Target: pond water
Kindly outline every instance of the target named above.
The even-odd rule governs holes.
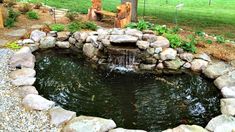
[[[141,129],[151,131],[160,131],[169,128],[175,127],[181,124],[195,124],[205,126],[212,117],[220,114],[219,107],[220,92],[217,89],[213,84],[212,80],[208,80],[198,75],[192,74],[170,75],[161,75],[161,76],[148,73],[144,74],[110,72],[94,68],[86,61],[82,55],[76,52],[63,50],[49,50],[47,51],[39,52],[35,53],[37,61],[36,63],[37,79],[35,84],[40,94],[49,99],[54,101],[59,105],[66,109],[74,111],[79,115],[84,115],[95,116],[112,119],[116,122],[119,127],[135,129]]]

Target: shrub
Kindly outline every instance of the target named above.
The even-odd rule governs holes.
[[[219,43],[225,43],[225,40],[223,36],[218,36],[220,35],[216,36],[216,42]]]
[[[186,41],[183,42],[181,46],[181,48],[182,48],[186,51],[188,51],[194,53],[196,52],[196,46],[197,42],[195,37],[193,35],[189,35],[188,37],[189,41],[188,42]]]
[[[9,42],[11,43],[8,43],[7,42],[6,47],[14,50],[19,49],[23,46],[20,46],[16,43],[18,42]]]
[[[70,19],[70,21],[74,21],[76,19],[77,13],[76,12],[72,12],[70,11],[66,13],[66,17]]]
[[[41,9],[39,8],[43,5],[42,4],[41,2],[36,2],[34,6],[34,9]]]
[[[11,18],[6,18],[6,20],[4,22],[4,26],[8,28],[13,27],[15,23],[15,20]]]
[[[83,24],[82,28],[85,29],[93,30],[93,31],[97,30],[97,25],[93,22],[86,21],[88,22],[83,22]]]
[[[212,40],[208,39],[206,41],[207,44],[212,44],[214,42]]]
[[[157,25],[153,28],[154,32],[155,30],[158,35],[163,35],[164,33],[168,33],[169,32],[169,28],[168,30],[167,27],[164,25],[160,26],[162,25]]]
[[[23,14],[24,14],[32,10],[32,8],[30,4],[28,3],[24,3],[19,7],[19,11]]]
[[[182,40],[179,35],[175,34],[165,34],[166,38],[169,40],[170,44],[171,47],[174,48],[180,47],[182,44]]]
[[[37,12],[33,11],[30,11],[26,13],[27,18],[30,19],[39,19],[39,16]]]
[[[4,22],[5,27],[9,27],[7,28],[13,27],[16,21],[17,21],[17,17],[19,16],[19,13],[15,11],[11,8],[9,8],[8,11],[8,15]]]
[[[127,27],[132,28],[136,28],[141,31],[144,30],[149,29],[154,25],[150,23],[143,20],[141,20],[137,23],[131,23],[126,26]]]
[[[16,0],[4,0],[3,3],[4,6],[7,7],[11,7],[15,5],[16,5]]]
[[[52,24],[50,27],[52,31],[58,31],[56,32],[64,31],[65,27],[63,24]]]
[[[75,22],[70,22],[72,23],[68,24],[67,28],[69,30],[67,31],[74,32],[78,31],[82,29],[82,23],[78,21],[73,21]]]

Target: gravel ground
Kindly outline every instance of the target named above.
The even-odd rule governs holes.
[[[50,125],[49,120],[48,113],[45,111],[29,111],[25,109],[21,106],[21,102],[23,100],[19,97],[17,91],[20,89],[17,87],[15,87],[10,84],[10,80],[8,76],[8,74],[11,70],[8,65],[9,59],[12,55],[13,51],[6,49],[0,49],[0,132],[11,132],[32,131],[51,131],[49,132],[59,131],[57,128]]]

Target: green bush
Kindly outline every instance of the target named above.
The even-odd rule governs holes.
[[[194,53],[196,52],[196,46],[197,42],[196,38],[192,35],[189,35],[188,37],[189,41],[188,42],[186,41],[183,42],[181,46],[181,48],[185,50],[186,51],[188,51]]]
[[[225,40],[223,36],[218,36],[220,35],[216,36],[216,42],[219,43],[225,43]]]
[[[65,27],[63,24],[53,24],[51,25],[50,26],[51,30],[54,31],[55,31],[59,32],[64,31]]]
[[[30,19],[39,19],[39,16],[37,12],[33,11],[30,11],[26,13],[27,18]]]
[[[76,19],[77,13],[76,12],[72,12],[70,11],[66,13],[66,17],[70,19],[70,21],[74,21]]]
[[[6,48],[9,48],[14,50],[22,48],[22,46],[20,46],[16,43],[18,42],[11,42],[6,44]]]
[[[158,35],[163,35],[164,33],[168,33],[169,31],[169,29],[164,25],[157,25],[153,28],[154,32],[155,30]]]
[[[8,11],[8,15],[4,22],[4,26],[9,28],[14,26],[15,22],[16,22],[18,17],[20,14],[12,9],[13,8],[9,8]]]
[[[82,29],[86,29],[93,30],[93,31],[97,30],[97,25],[93,22],[86,21],[88,22],[83,22],[83,24]]]
[[[141,20],[139,21],[137,22],[139,23],[131,23],[126,26],[127,27],[131,28],[135,28],[141,31],[144,30],[150,29],[150,28],[154,25],[149,22],[143,21],[145,20]]]
[[[68,31],[73,32],[80,31],[82,28],[82,23],[78,21],[73,21],[75,22],[71,22],[70,25],[69,23],[67,27]]]
[[[165,37],[169,40],[170,44],[171,47],[174,48],[180,47],[182,44],[182,40],[179,35],[175,34],[165,34]]]

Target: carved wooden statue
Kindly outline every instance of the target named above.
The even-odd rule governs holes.
[[[2,11],[2,7],[0,7],[0,28],[4,28],[4,24]]]

